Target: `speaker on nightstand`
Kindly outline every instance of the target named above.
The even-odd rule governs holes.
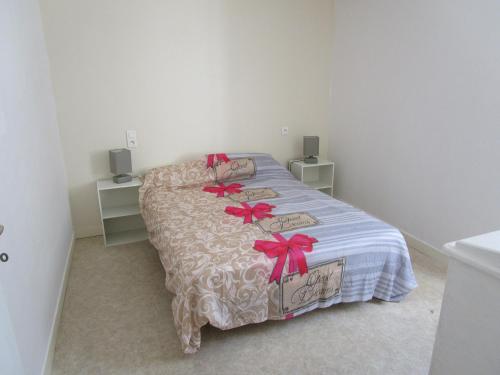
[[[304,162],[307,164],[314,164],[318,163],[318,159],[317,157],[319,154],[319,137],[317,136],[304,136],[303,139],[303,146]]]
[[[113,180],[116,183],[123,183],[128,182],[132,180],[132,176],[128,173],[132,173],[131,151],[127,149],[115,149],[109,151],[110,169],[114,175]]]

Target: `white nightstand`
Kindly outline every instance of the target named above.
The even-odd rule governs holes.
[[[302,161],[290,161],[289,165],[291,173],[299,180],[303,183],[313,188],[321,191],[330,195],[333,195],[334,169],[334,162],[319,159],[317,164],[307,164]]]
[[[105,247],[146,240],[148,237],[144,222],[140,213],[138,198],[138,191],[143,182],[138,178],[133,178],[130,182],[119,184],[114,183],[112,180],[101,180],[97,181],[97,190]]]

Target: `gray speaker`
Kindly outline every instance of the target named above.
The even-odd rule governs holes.
[[[110,171],[114,174],[113,181],[116,183],[121,183],[128,182],[132,180],[132,176],[127,173],[132,173],[131,151],[127,149],[115,149],[109,151]]]
[[[317,157],[315,157],[319,155],[319,137],[317,136],[304,136],[303,139],[303,146],[304,162],[308,164],[316,164],[318,161]]]

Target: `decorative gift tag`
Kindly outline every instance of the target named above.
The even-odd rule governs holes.
[[[280,286],[280,306],[283,314],[290,314],[319,302],[326,302],[338,296],[341,292],[344,268],[345,264],[345,258],[340,258],[330,262],[321,264],[314,267],[310,267],[307,273],[301,276],[298,272],[283,277]]]
[[[232,159],[226,162],[220,163],[214,166],[214,170],[216,175],[216,181],[222,181],[248,179],[254,177],[256,172],[256,167],[254,159],[250,158],[238,158],[236,159]]]
[[[289,213],[291,214],[277,215],[270,218],[266,218],[259,220],[255,222],[263,232],[270,233],[276,233],[288,231],[311,226],[315,225],[319,222],[315,218],[310,215],[306,213]]]
[[[252,188],[243,190],[241,193],[232,194],[227,197],[237,202],[246,202],[266,199],[270,199],[275,198],[279,196],[276,192],[269,188]]]

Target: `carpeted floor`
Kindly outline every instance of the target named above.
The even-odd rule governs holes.
[[[344,304],[312,312],[290,321],[272,321],[225,331],[206,326],[202,331],[202,348],[196,355],[185,355],[181,353],[172,319],[170,306],[171,296],[164,287],[164,274],[155,249],[147,242],[104,248],[101,237],[76,240],[66,297],[57,339],[53,370],[54,374],[280,374],[390,374],[407,375],[428,373],[445,280],[445,269],[435,265],[432,259],[416,251],[411,251],[415,271],[419,287],[400,303],[375,302]]]

